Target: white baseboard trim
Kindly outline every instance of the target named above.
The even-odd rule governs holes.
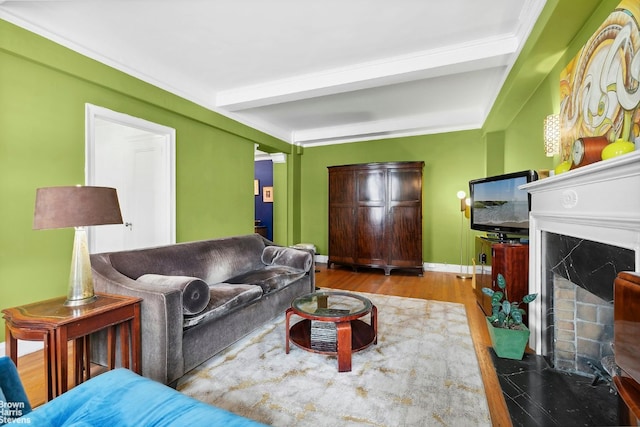
[[[455,273],[466,272],[467,270],[459,265],[452,264],[432,263],[423,263],[423,270],[426,271],[438,272]],[[467,271],[471,271],[470,269]]]
[[[439,272],[456,273],[460,273],[471,274],[473,271],[473,266],[462,266],[454,264],[430,263],[423,263],[423,270],[426,271]],[[328,261],[328,255],[315,255],[315,263],[321,263],[326,264]],[[476,273],[481,273],[481,267],[476,265]],[[490,267],[488,267],[488,273],[491,273]],[[487,269],[486,265],[485,267],[486,271]]]
[[[315,262],[317,263],[321,263],[326,264],[328,261],[328,256],[324,255],[315,255]]]
[[[474,266],[471,265],[467,266],[462,266],[454,264],[425,263],[424,264],[424,271],[443,272],[453,273],[472,274],[474,270]],[[482,266],[475,266],[475,270],[476,274],[482,274]],[[491,274],[491,266],[484,266],[485,274]]]
[[[28,341],[18,340],[18,357],[19,357],[44,349],[44,344],[40,341]],[[0,355],[6,354],[5,347],[6,349],[5,342],[0,342]]]

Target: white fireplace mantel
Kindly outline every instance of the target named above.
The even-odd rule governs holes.
[[[530,347],[541,355],[544,324],[543,316],[548,307],[544,307],[546,292],[552,291],[545,288],[547,270],[542,237],[543,232],[551,232],[629,249],[635,251],[635,270],[640,272],[640,150],[632,153],[596,163],[558,175],[529,183],[520,187],[527,190],[531,196],[530,229],[530,259],[529,288],[531,293],[538,293],[539,297],[529,305]]]

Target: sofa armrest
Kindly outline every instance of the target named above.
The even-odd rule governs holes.
[[[141,307],[141,334],[142,372],[144,376],[166,384],[171,383],[183,375],[183,361],[182,330],[183,319],[182,296],[180,290],[163,287],[158,287],[134,280],[120,273],[111,266],[108,254],[93,254],[91,258],[94,286],[97,292],[137,297],[142,298]]]
[[[307,251],[286,247],[271,245],[264,248],[261,258],[264,265],[277,265],[290,267],[308,272],[313,265],[313,256]]]

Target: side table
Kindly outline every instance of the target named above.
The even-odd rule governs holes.
[[[6,354],[18,365],[17,340],[44,341],[44,366],[47,385],[47,399],[50,400],[68,390],[68,340],[74,340],[74,374],[76,385],[90,378],[90,334],[107,328],[108,369],[115,369],[116,337],[117,328],[120,328],[120,341],[122,363],[123,367],[132,369],[135,373],[141,373],[140,320],[140,298],[103,294],[97,294],[97,301],[81,306],[70,307],[63,305],[67,297],[61,297],[2,310],[6,329]]]

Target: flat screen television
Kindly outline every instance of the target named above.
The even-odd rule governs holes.
[[[518,172],[476,179],[469,182],[469,192],[471,201],[470,212],[471,229],[494,233],[497,240],[509,240],[509,234],[520,236],[528,236],[529,228],[530,196],[526,190],[519,190],[519,186],[538,179],[537,173],[532,170]]]

